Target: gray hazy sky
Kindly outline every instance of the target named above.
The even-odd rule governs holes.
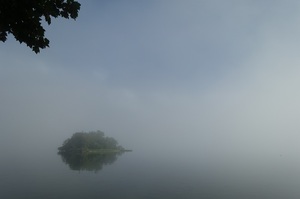
[[[300,125],[299,121],[300,115],[300,5],[299,1],[195,0],[161,0],[147,1],[127,0],[79,1],[82,5],[77,21],[55,19],[51,25],[46,27],[46,34],[50,41],[50,47],[37,55],[23,44],[21,45],[10,36],[7,42],[0,45],[0,135],[2,144],[16,142],[25,148],[29,145],[34,148],[45,146],[56,148],[66,138],[78,131],[102,130],[108,135],[114,137],[126,147],[140,150],[153,147],[167,151],[182,148],[192,151],[210,150],[212,153],[220,151],[249,153],[261,150],[270,153],[284,153],[299,151]]]

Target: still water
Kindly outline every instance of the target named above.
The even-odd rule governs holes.
[[[71,199],[94,198],[117,199],[140,199],[144,198],[151,199],[175,199],[183,198],[194,199],[205,198],[214,199],[253,198],[257,199],[280,198],[285,199],[300,198],[300,165],[297,156],[262,156],[258,158],[254,156],[250,157],[240,156],[225,156],[213,157],[198,153],[188,154],[183,153],[176,155],[176,151],[172,154],[147,153],[137,150],[114,156],[98,157],[82,160],[71,157],[61,157],[54,149],[30,154],[23,151],[19,151],[9,155],[2,155],[0,169],[0,199],[7,199]]]

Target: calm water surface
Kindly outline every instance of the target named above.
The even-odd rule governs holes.
[[[187,198],[191,199],[208,198],[214,199],[239,198],[254,198],[258,199],[277,198],[287,199],[292,198],[300,198],[300,164],[296,156],[285,156],[245,157],[240,156],[224,157],[213,157],[196,154],[181,154],[177,156],[175,152],[169,156],[165,154],[154,154],[135,151],[125,153],[116,157],[94,158],[90,161],[86,160],[79,162],[73,159],[71,161],[75,162],[75,166],[57,154],[55,149],[29,153],[19,151],[9,155],[2,152],[0,170],[0,199],[7,199],[42,199],[53,198],[57,199],[96,198],[116,199],[153,198],[166,199]]]

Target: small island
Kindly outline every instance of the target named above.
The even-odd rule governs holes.
[[[104,165],[109,165],[114,163],[120,155],[127,151],[132,151],[123,148],[115,139],[110,137],[106,137],[103,132],[98,130],[99,131],[85,132],[78,132],[73,134],[72,137],[64,141],[62,146],[58,148],[59,152],[58,153],[61,157],[63,162],[70,166],[70,170],[87,171],[93,171],[96,173],[102,169]]]
[[[120,145],[118,143],[114,138],[105,136],[104,132],[97,130],[99,131],[83,132],[78,132],[73,134],[72,137],[64,141],[62,146],[58,148],[59,152],[57,153],[62,154],[74,154],[89,155],[94,154],[94,155],[98,154],[100,155],[110,153],[120,153],[128,151],[132,151],[131,150],[127,150],[125,149]]]

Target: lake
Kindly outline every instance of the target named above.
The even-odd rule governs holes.
[[[57,153],[56,149],[52,148],[29,153],[21,150],[8,153],[2,150],[0,170],[0,199],[53,199],[101,198],[110,199],[140,199],[144,198],[151,199],[173,199],[186,198],[191,199],[208,198],[212,199],[247,198],[265,199],[270,198],[274,199],[279,198],[300,198],[300,166],[298,156],[288,155],[272,155],[250,156],[234,155],[230,156],[222,154],[212,156],[197,152],[186,154],[175,151],[149,153],[137,150],[113,157],[105,157],[105,160],[93,157],[92,161],[82,162],[71,159],[76,164],[72,166]]]

